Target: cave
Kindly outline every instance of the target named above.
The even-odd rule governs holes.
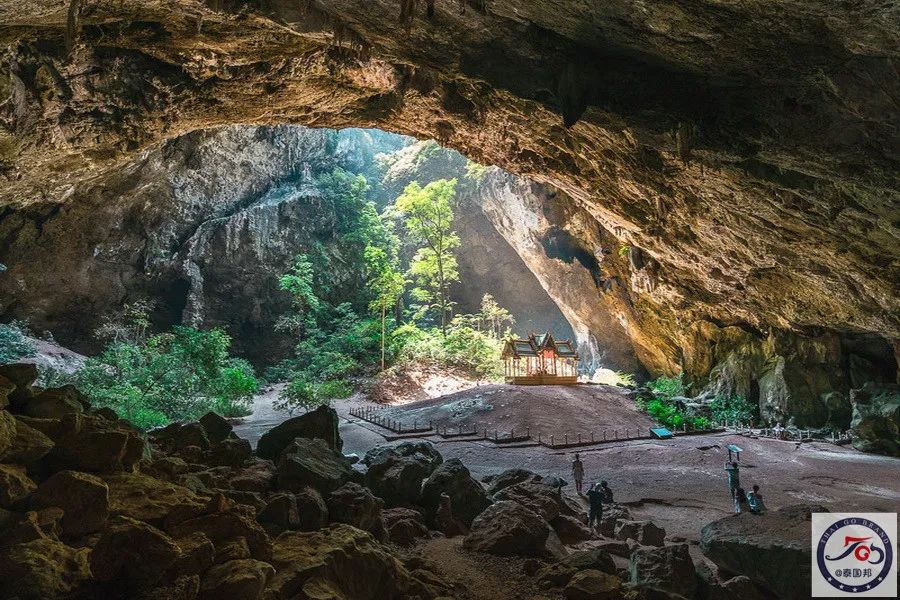
[[[754,3],[435,0],[47,0],[0,7],[0,598],[386,598],[801,597],[839,584],[816,570],[808,542],[829,512],[893,513],[900,497],[895,475],[900,448],[900,141],[897,9],[885,3]],[[580,371],[570,386],[518,386],[497,380],[493,361],[504,339],[546,334],[572,341]],[[436,239],[414,212],[435,199],[445,230]],[[742,448],[743,489],[724,456],[730,446]],[[875,584],[849,573],[846,585]]]

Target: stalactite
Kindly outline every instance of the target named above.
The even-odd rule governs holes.
[[[67,54],[71,54],[73,50],[79,34],[80,28],[81,0],[70,0],[67,16],[67,25],[64,40]]]

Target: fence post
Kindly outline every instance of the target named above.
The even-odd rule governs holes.
[[[551,449],[553,447],[555,447],[554,439],[554,435],[551,435],[550,440]]]
[[[537,438],[538,444],[541,444],[541,432],[538,432],[538,440]]]
[[[568,433],[564,434],[564,445],[568,445]]]

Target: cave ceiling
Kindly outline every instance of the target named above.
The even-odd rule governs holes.
[[[479,162],[498,166],[560,189],[624,247],[640,248],[641,296],[665,313],[751,328],[867,332],[900,339],[900,188],[898,174],[900,9],[895,3],[746,0],[701,1],[471,0],[196,1],[180,0],[0,0],[2,131],[0,135],[0,202],[26,210],[70,201],[106,185],[115,169],[166,140],[194,130],[233,124],[294,123],[317,127],[375,127],[442,142]]]

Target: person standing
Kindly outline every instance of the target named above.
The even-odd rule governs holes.
[[[576,452],[571,468],[577,494],[581,494],[584,474],[584,466],[579,454]]]
[[[724,468],[728,476],[728,483],[734,507],[734,512],[737,514],[741,512],[741,500],[739,492],[740,486],[739,464],[735,461],[731,462],[726,462]]]
[[[602,520],[603,506],[603,494],[600,483],[596,483],[587,493],[589,505],[589,525],[593,531],[594,530],[599,528]]]

